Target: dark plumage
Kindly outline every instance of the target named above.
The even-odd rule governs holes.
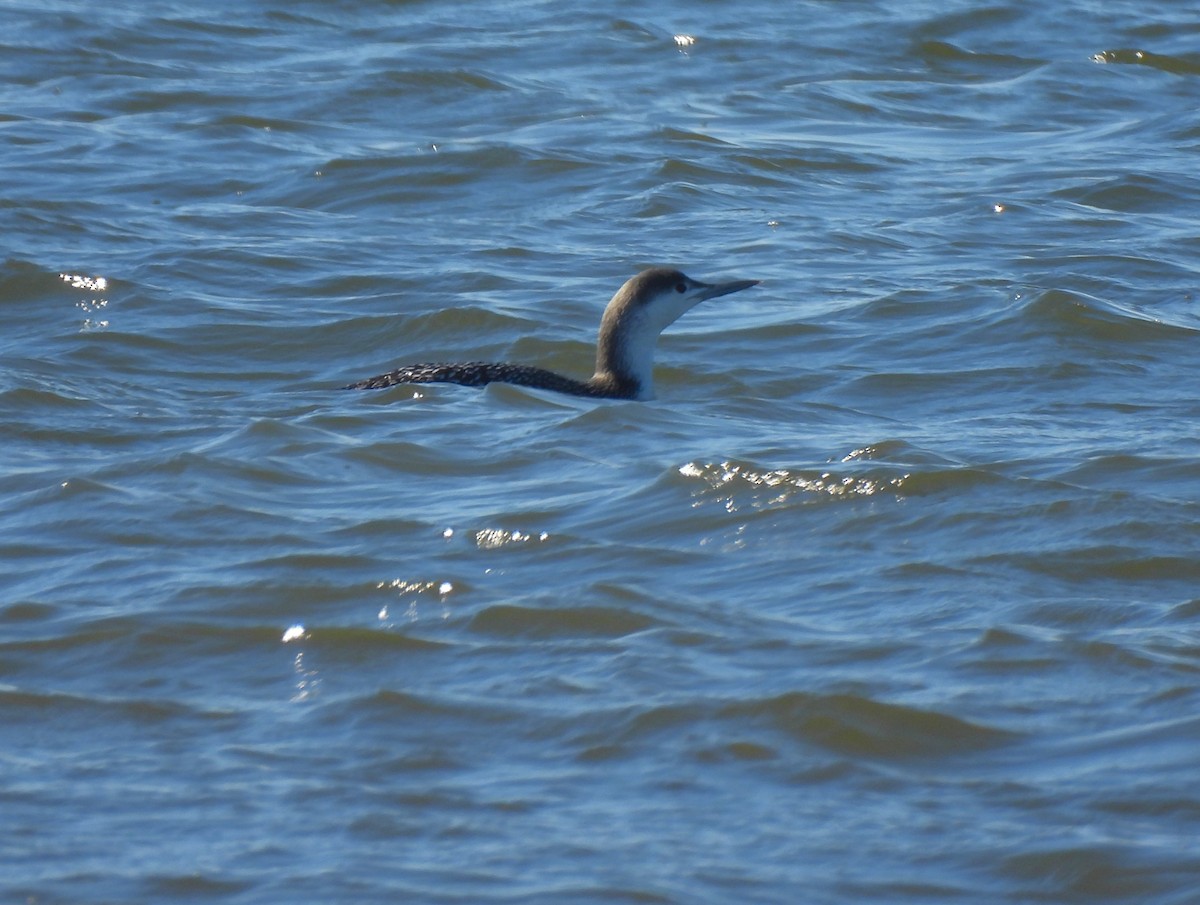
[[[614,396],[607,388],[576,380],[543,368],[518,364],[486,362],[467,362],[463,363],[426,363],[404,366],[393,371],[351,384],[345,389],[381,389],[400,384],[413,384],[438,382],[477,387],[496,382],[547,389],[571,395],[597,397]]]

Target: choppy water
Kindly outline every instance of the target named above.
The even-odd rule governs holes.
[[[1200,27],[1186,3],[826,2],[579,7],[558,3],[80,3],[4,4],[0,37],[0,319],[0,898],[7,902],[1195,902],[1200,888],[1200,403],[1199,310]],[[405,362],[459,358],[519,360],[586,377],[601,306],[627,275],[660,262],[702,279],[759,278],[763,285],[690,312],[660,342],[656,402],[600,403],[502,386],[347,393],[336,387]]]

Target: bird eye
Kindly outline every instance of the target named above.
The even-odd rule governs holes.
[[[675,289],[676,292],[681,294],[685,292],[687,288],[684,283],[681,282],[676,284]]]

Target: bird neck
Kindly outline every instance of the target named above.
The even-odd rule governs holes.
[[[645,400],[653,398],[653,365],[658,332],[643,313],[628,305],[609,304],[602,319],[597,344],[596,371],[591,382],[597,385],[603,384],[626,397]]]

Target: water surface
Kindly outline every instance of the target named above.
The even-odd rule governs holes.
[[[1200,882],[1200,799],[1193,788],[1200,729],[1200,480],[1197,264],[1198,30],[1189,10],[1173,3],[748,3],[576,9],[549,2],[438,4],[87,4],[8,4],[0,47],[3,260],[0,264],[0,831],[3,897],[22,902],[1192,902]],[[507,386],[341,391],[338,386],[415,360],[516,360],[586,377],[602,305],[626,277],[648,264],[675,264],[699,279],[760,278],[762,285],[691,311],[660,342],[655,402],[600,403]]]

